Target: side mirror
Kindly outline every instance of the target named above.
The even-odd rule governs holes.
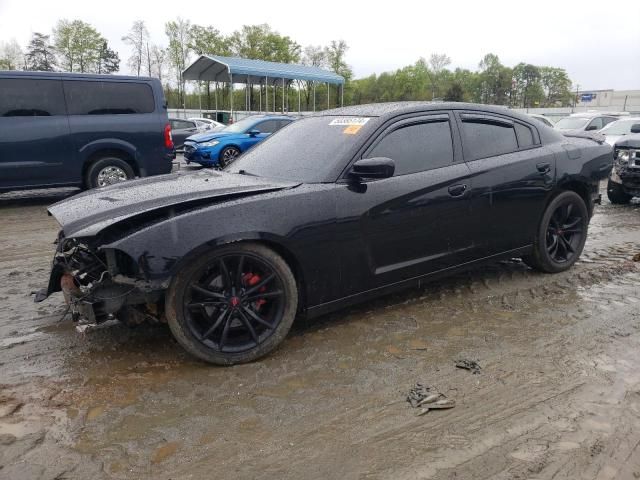
[[[250,137],[254,137],[261,133],[260,131],[256,129],[252,129],[247,132],[248,133]]]
[[[598,130],[598,129],[597,125],[591,125],[586,128],[586,131],[591,131]]]
[[[392,177],[395,170],[395,164],[392,159],[384,157],[375,157],[377,158],[361,159],[354,163],[350,171],[350,176],[360,179],[379,179]]]
[[[633,124],[631,127],[630,132],[633,133],[640,133],[640,124]]]

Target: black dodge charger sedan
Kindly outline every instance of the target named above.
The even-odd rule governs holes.
[[[62,290],[76,320],[97,323],[114,317],[131,324],[147,320],[166,321],[178,342],[193,355],[211,363],[228,364],[250,361],[271,352],[287,334],[297,314],[313,316],[483,262],[519,256],[534,269],[552,273],[568,269],[581,255],[600,180],[608,177],[613,161],[612,147],[592,138],[569,138],[527,117],[502,108],[459,103],[411,103],[372,104],[331,110],[292,123],[220,171],[207,170],[142,179],[87,192],[51,206],[49,211],[61,224],[49,285],[35,300]]]

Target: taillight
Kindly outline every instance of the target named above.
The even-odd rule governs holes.
[[[173,149],[174,145],[172,137],[171,128],[170,124],[169,123],[165,125],[164,130],[164,139],[165,147],[169,149]]]

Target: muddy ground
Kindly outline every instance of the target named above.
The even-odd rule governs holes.
[[[640,479],[640,264],[631,260],[640,250],[640,205],[598,207],[582,259],[570,272],[551,276],[532,272],[518,261],[504,262],[309,322],[299,321],[281,348],[266,359],[243,366],[215,368],[193,360],[178,347],[164,326],[129,328],[117,325],[83,334],[76,333],[58,293],[42,304],[34,304],[29,293],[45,283],[57,227],[44,208],[66,193],[0,194],[0,478],[6,479],[268,479]],[[455,408],[419,415],[404,399],[416,381],[428,385],[457,402]],[[477,374],[454,367],[459,358],[477,360],[482,370]]]

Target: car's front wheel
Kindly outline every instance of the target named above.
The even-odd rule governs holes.
[[[607,196],[612,204],[627,204],[632,200],[632,196],[624,192],[623,186],[622,185],[612,181],[609,179],[607,186]]]
[[[589,216],[585,202],[578,194],[572,191],[565,191],[556,196],[549,204],[542,217],[534,242],[532,253],[522,259],[531,267],[547,273],[557,273],[568,269],[576,262],[583,250],[587,235]]]
[[[260,244],[248,243],[239,243],[218,248],[194,259],[175,276],[165,297],[168,323],[175,338],[190,353],[203,360],[214,364],[227,365],[248,362],[263,356],[275,349],[287,335],[295,318],[298,302],[298,293],[295,279],[287,263],[272,250]]]
[[[228,146],[221,151],[219,155],[219,160],[218,164],[220,168],[224,168],[226,166],[234,160],[241,154],[240,150],[236,147],[232,146]]]

